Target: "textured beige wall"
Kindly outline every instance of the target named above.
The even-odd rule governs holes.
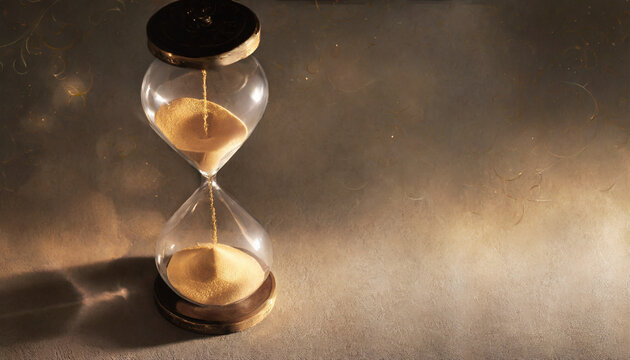
[[[279,295],[275,309],[263,323],[243,333],[205,339],[175,328],[160,317],[152,303],[153,247],[162,225],[199,184],[196,173],[153,133],[144,119],[139,98],[140,81],[152,58],[145,45],[145,20],[166,1],[40,1],[4,1],[0,3],[0,343],[0,358],[551,358],[630,358],[630,238],[629,213],[630,61],[630,6],[624,1],[503,2],[483,1],[246,1],[261,17],[264,38],[256,55],[267,71],[271,94],[266,115],[248,141],[219,174],[219,182],[262,222],[272,236]]]

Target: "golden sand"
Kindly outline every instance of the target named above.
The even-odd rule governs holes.
[[[223,158],[242,144],[247,137],[247,129],[244,123],[227,109],[210,101],[191,98],[178,98],[160,107],[155,116],[155,123],[168,140],[198,166],[198,168],[208,174],[213,174]]]
[[[186,248],[176,252],[171,259],[167,268],[167,275],[170,282],[183,296],[198,303],[208,305],[226,305],[242,299],[252,294],[264,282],[264,272],[261,266],[255,258],[240,250],[224,244],[212,244],[208,243]]]
[[[212,228],[211,243],[200,244],[177,251],[172,257],[167,267],[167,276],[171,284],[185,297],[197,303],[208,305],[227,305],[251,295],[264,281],[264,271],[256,259],[244,252],[228,245],[218,244],[216,217],[212,185],[212,178],[208,183]],[[240,119],[223,107],[207,100],[206,71],[202,69],[203,91],[203,100],[191,98],[180,98],[161,106],[155,116],[155,123],[170,142],[209,176],[214,174],[224,157],[239,147],[246,138],[247,128]]]

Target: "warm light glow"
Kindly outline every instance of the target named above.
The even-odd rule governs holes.
[[[160,106],[161,106],[169,102],[164,98],[158,94],[156,93],[154,96],[155,100],[159,107]],[[147,88],[147,93],[149,90],[149,88]]]
[[[261,101],[264,95],[264,88],[261,86],[257,87],[252,91],[252,92],[250,96],[252,100],[256,103],[262,102]]]
[[[113,300],[117,298],[121,298],[125,299],[129,296],[129,291],[125,288],[121,288],[116,291],[107,291],[94,295],[84,296],[82,303],[87,306],[90,306],[99,303]]]

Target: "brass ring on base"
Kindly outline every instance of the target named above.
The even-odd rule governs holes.
[[[199,333],[211,335],[221,335],[245,330],[261,322],[271,311],[275,303],[276,291],[275,279],[271,271],[267,278],[256,292],[248,297],[233,304],[219,307],[205,307],[196,305],[183,299],[170,288],[158,274],[154,288],[154,299],[161,314],[172,323],[181,328]]]

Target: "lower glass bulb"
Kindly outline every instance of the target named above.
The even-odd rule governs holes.
[[[272,260],[272,251],[269,237],[261,225],[242,207],[213,181],[205,181],[167,222],[157,243],[156,250],[156,263],[162,279],[181,297],[197,305],[204,306],[222,306],[229,305],[244,299],[252,294],[262,285],[269,273]]]

